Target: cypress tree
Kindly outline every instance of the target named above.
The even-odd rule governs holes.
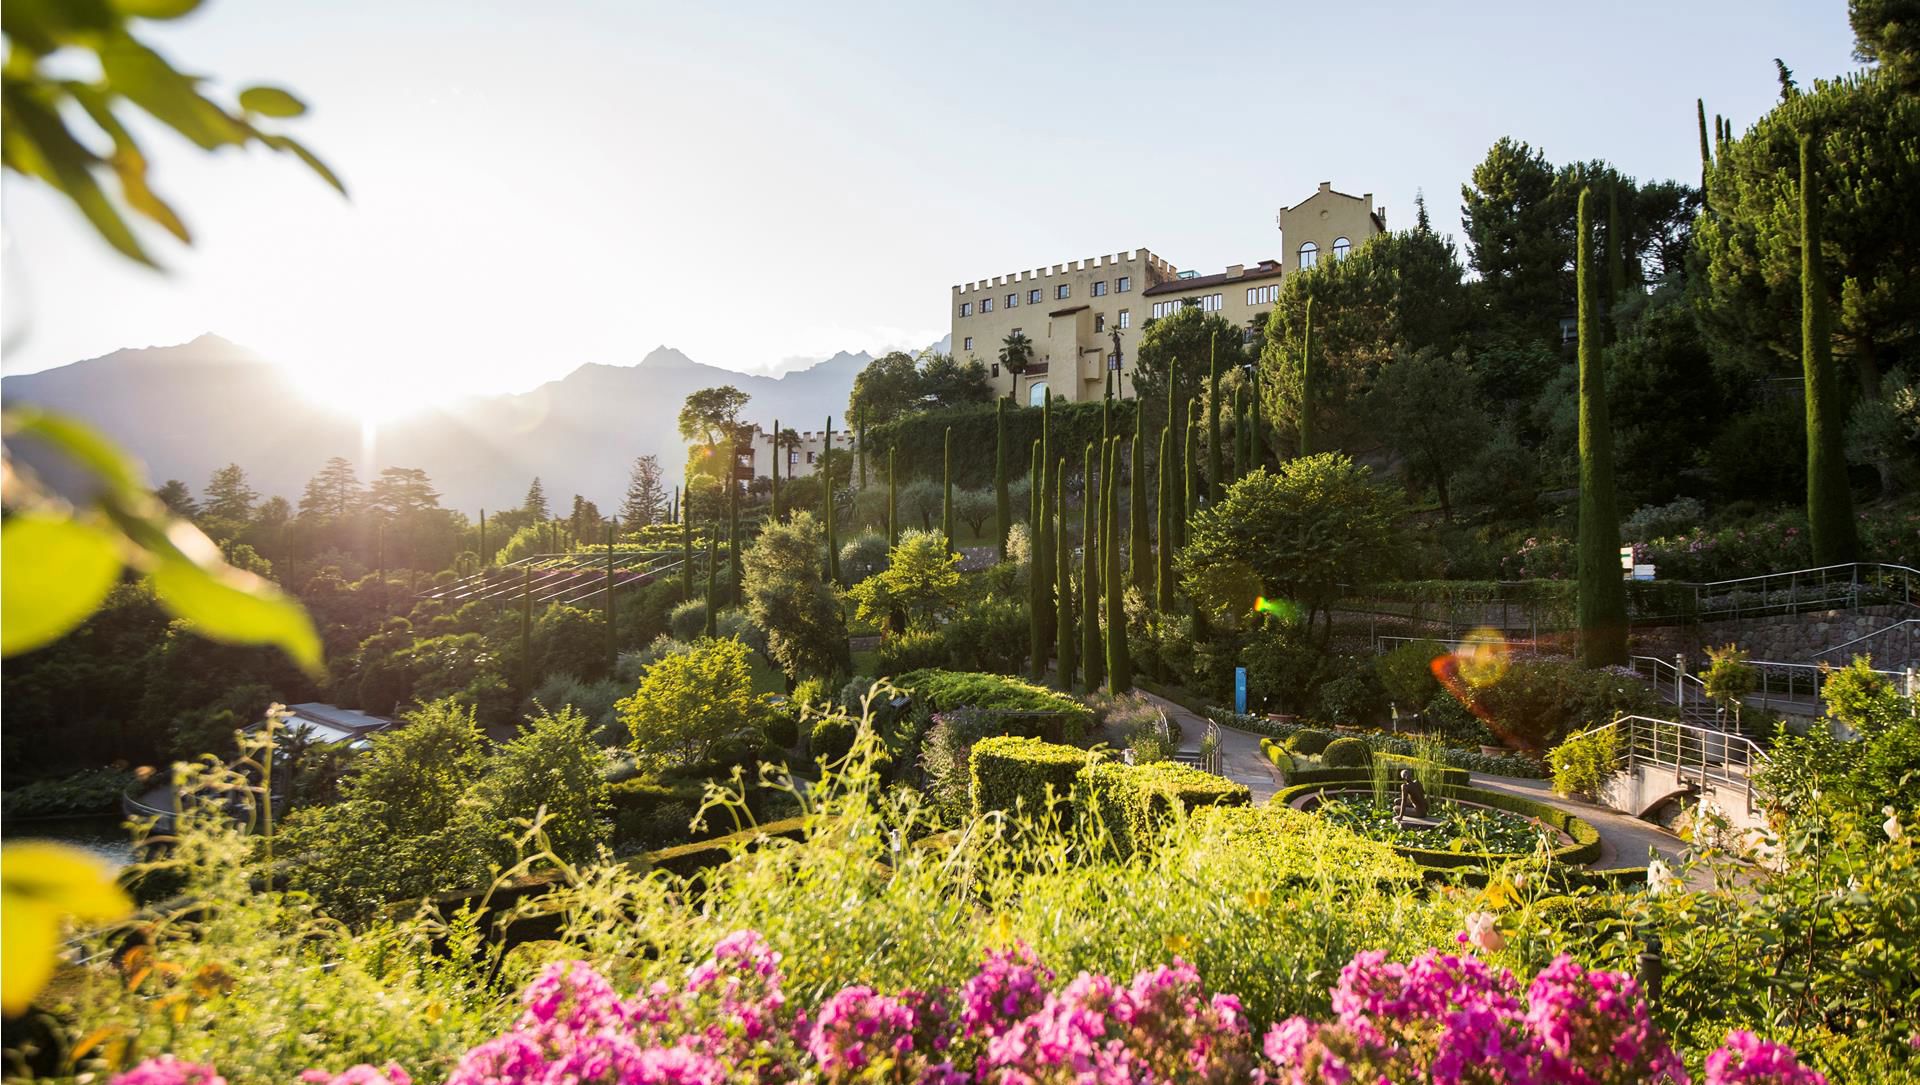
[[[1041,485],[1039,531],[1035,555],[1040,573],[1044,604],[1040,611],[1044,629],[1043,644],[1051,642],[1055,636],[1054,579],[1056,575],[1056,517],[1054,505],[1057,498],[1054,463],[1062,458],[1051,447],[1051,396],[1043,406],[1042,420],[1040,481]]]
[[[717,572],[717,544],[718,530],[709,530],[709,541],[707,559],[706,606],[704,636],[710,639],[716,637],[718,601],[716,588]]]
[[[770,472],[770,515],[774,522],[782,522],[780,491],[780,463],[781,457],[780,424],[778,418],[774,419],[772,460]]]
[[[1313,300],[1310,295],[1306,300],[1303,330],[1301,365],[1301,388],[1299,409],[1297,455],[1304,457],[1312,454],[1312,417],[1314,410],[1314,374],[1312,366],[1312,332]]]
[[[1699,146],[1701,161],[1701,189],[1703,206],[1707,203],[1708,180],[1712,163],[1712,153],[1710,145],[1703,99],[1696,99]]]
[[[1825,565],[1856,561],[1857,542],[1843,448],[1842,412],[1833,374],[1829,305],[1821,253],[1821,214],[1823,210],[1815,148],[1810,134],[1800,139],[1800,186],[1803,370],[1807,456],[1807,511],[1814,564]]]
[[[1057,574],[1055,632],[1059,688],[1066,692],[1072,689],[1076,669],[1074,655],[1075,651],[1070,573],[1071,565],[1064,493],[1066,458],[1061,456],[1057,461],[1051,486],[1054,524],[1053,535],[1056,547],[1054,566]]]
[[[605,612],[608,640],[610,675],[617,664],[618,656],[616,614],[614,597],[615,583],[614,560],[615,518],[610,518],[607,529],[607,557],[605,569]]]
[[[1220,373],[1216,349],[1217,335],[1210,337],[1208,413],[1208,504],[1218,504],[1222,494],[1223,468],[1223,450],[1221,446],[1220,415]]]
[[[1234,421],[1234,457],[1231,477],[1236,479],[1247,472],[1248,444],[1247,440],[1248,422],[1246,405],[1245,384],[1235,388],[1233,399]]]
[[[1110,693],[1117,694],[1130,690],[1133,685],[1131,661],[1126,638],[1126,619],[1120,580],[1121,572],[1117,548],[1109,548],[1107,555],[1106,583],[1107,653],[1107,678]],[[1111,535],[1118,535],[1117,485],[1110,470],[1106,481],[1106,531]],[[1110,457],[1116,463],[1119,455],[1117,437]]]
[[[1606,306],[1608,313],[1608,326],[1612,337],[1617,338],[1619,330],[1614,320],[1614,307],[1627,288],[1623,223],[1619,209],[1617,185],[1609,186],[1607,229],[1607,291]]]
[[[1250,431],[1249,435],[1251,470],[1264,466],[1265,456],[1265,445],[1258,361],[1251,371],[1250,410]]]
[[[741,601],[741,585],[743,573],[740,549],[739,488],[738,482],[729,478],[729,509],[728,513],[729,555],[729,564],[732,581],[730,595],[735,605],[739,605]]]
[[[1104,654],[1101,647],[1099,623],[1099,580],[1102,533],[1095,487],[1095,444],[1088,441],[1084,453],[1082,539],[1080,593],[1081,657],[1083,662],[1084,686],[1091,693],[1104,679]]]
[[[888,485],[887,528],[888,544],[890,549],[898,543],[897,523],[897,478],[895,470],[895,451],[890,447],[888,458]]]
[[[996,398],[995,487],[997,538],[997,559],[1002,562],[1007,560],[1007,539],[1010,528],[1011,509],[1007,473],[1006,451],[1005,398]]]
[[[859,487],[863,492],[868,486],[867,473],[866,440],[867,425],[864,419],[859,424],[856,440],[856,452],[859,469]]]
[[[1184,474],[1184,510],[1177,527],[1180,545],[1184,546],[1188,535],[1188,524],[1197,513],[1200,497],[1198,433],[1199,427],[1198,411],[1199,407],[1197,399],[1189,399],[1188,404],[1188,414],[1186,430]]]
[[[683,552],[683,600],[688,601],[692,600],[693,584],[693,557],[691,523],[683,507],[681,519]]]
[[[1041,502],[1044,491],[1040,441],[1034,440],[1031,449],[1029,511],[1029,566],[1028,570],[1030,625],[1030,677],[1036,682],[1043,680],[1048,649],[1044,616],[1051,601],[1047,597],[1044,576],[1045,565],[1040,552],[1042,535],[1040,530]]]
[[[1583,662],[1590,667],[1626,663],[1626,598],[1618,557],[1620,533],[1615,502],[1604,364],[1600,346],[1596,277],[1593,270],[1591,191],[1583,188],[1578,205],[1576,288],[1578,296],[1578,437],[1580,464],[1577,609]]]
[[[1171,448],[1173,428],[1170,422],[1162,430],[1159,447],[1158,496],[1158,518],[1159,536],[1157,554],[1157,579],[1156,606],[1164,614],[1170,614],[1174,606],[1174,592],[1173,571],[1175,499],[1172,488],[1172,474],[1174,461]]]
[[[951,471],[951,425],[944,430],[943,443],[943,495],[942,526],[945,537],[947,552],[951,554],[956,551],[955,540],[953,489]]]
[[[834,496],[830,466],[833,432],[830,414],[826,421],[825,439],[819,463],[819,472],[822,482],[824,501],[826,560],[826,577],[830,583],[838,584],[841,580],[837,548]]]
[[[478,543],[476,553],[478,559],[477,563],[482,569],[491,564],[486,547],[486,515],[484,508],[479,512],[478,535]],[[293,576],[291,572],[292,560],[292,551],[289,547],[289,582],[293,582]]]
[[[1132,449],[1130,486],[1127,514],[1129,518],[1130,538],[1128,553],[1132,584],[1146,597],[1153,589],[1152,554],[1148,516],[1144,430],[1144,412],[1136,402],[1136,427]]]
[[[523,591],[520,647],[521,653],[522,686],[524,690],[530,693],[533,688],[533,666],[530,648],[531,614],[531,586],[532,566],[528,564],[523,575]]]

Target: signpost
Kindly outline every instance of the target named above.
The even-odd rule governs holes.
[[[1247,669],[1243,666],[1235,668],[1235,710],[1237,714],[1243,715],[1247,714]]]

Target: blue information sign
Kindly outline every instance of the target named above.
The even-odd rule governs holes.
[[[1235,669],[1235,712],[1244,715],[1247,710],[1247,669],[1243,666]]]

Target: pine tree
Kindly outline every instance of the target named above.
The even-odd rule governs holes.
[[[717,527],[710,527],[708,535],[706,597],[704,636],[710,640],[717,636],[717,621],[718,599],[716,587],[717,581]]]
[[[1857,541],[1843,447],[1843,412],[1833,376],[1829,306],[1822,255],[1821,213],[1824,208],[1812,135],[1802,134],[1800,141],[1800,175],[1802,344],[1807,460],[1807,510],[1813,559],[1816,565],[1838,564],[1857,560]]]
[[[1607,290],[1606,307],[1608,311],[1608,325],[1612,337],[1617,338],[1618,329],[1613,318],[1613,310],[1619,299],[1625,292],[1628,284],[1626,277],[1624,225],[1620,213],[1617,185],[1610,185],[1608,195],[1607,241]]]
[[[996,399],[995,483],[997,547],[997,561],[1005,562],[1008,556],[1007,540],[1011,524],[1011,511],[1007,472],[1005,407],[1007,400],[1003,397]]]
[[[1085,689],[1091,693],[1104,679],[1104,654],[1101,648],[1099,621],[1099,575],[1101,555],[1101,521],[1098,517],[1100,503],[1096,498],[1095,443],[1087,442],[1084,456],[1080,597],[1081,659],[1083,663]]]
[[[1036,682],[1043,680],[1047,653],[1046,625],[1044,617],[1051,602],[1047,597],[1044,576],[1045,565],[1040,550],[1043,537],[1041,530],[1041,502],[1044,495],[1041,442],[1035,439],[1031,447],[1029,503],[1029,559],[1028,570],[1030,637],[1030,677]]]
[[[348,517],[360,507],[364,492],[351,462],[341,457],[330,457],[323,467],[307,484],[299,505],[301,516],[337,520]],[[158,493],[175,515],[191,516],[198,510],[184,484],[174,480]],[[168,487],[178,486],[178,497],[168,500]]]
[[[1136,404],[1136,426],[1132,450],[1128,512],[1130,533],[1129,553],[1131,583],[1146,597],[1152,590],[1153,582],[1152,555],[1148,514],[1144,428],[1144,411]]]
[[[1221,499],[1223,486],[1223,450],[1221,446],[1220,415],[1221,377],[1217,354],[1217,335],[1210,342],[1208,412],[1208,505],[1217,505]]]
[[[693,593],[693,555],[691,521],[683,512],[681,519],[682,532],[683,562],[682,589],[683,601],[691,601]]]
[[[529,519],[538,522],[549,520],[551,516],[549,507],[541,479],[535,475],[522,503],[522,511],[528,514]]]
[[[1159,447],[1158,496],[1157,502],[1159,535],[1157,551],[1157,578],[1156,605],[1161,614],[1171,614],[1174,606],[1174,575],[1173,571],[1175,502],[1172,484],[1173,465],[1172,446],[1173,428],[1170,421],[1162,430]]]
[[[618,518],[632,531],[651,524],[660,519],[665,501],[662,470],[657,457],[650,454],[637,457],[631,470],[629,483]]]
[[[1303,457],[1313,454],[1312,421],[1314,410],[1314,375],[1312,359],[1313,300],[1310,296],[1306,299],[1301,351],[1301,383],[1299,413],[1297,425],[1297,456]]]
[[[213,474],[203,491],[200,516],[206,521],[220,521],[243,526],[251,519],[253,508],[261,496],[250,486],[243,469],[236,464],[230,463]]]
[[[1116,695],[1133,688],[1132,666],[1127,643],[1127,631],[1118,548],[1109,548],[1107,555],[1106,583],[1107,655],[1107,675],[1109,692]],[[1118,526],[1117,501],[1117,486],[1113,471],[1109,470],[1105,481],[1106,495],[1106,530],[1109,536],[1117,536]],[[1116,463],[1119,457],[1118,437],[1109,458]]]
[[[1604,363],[1600,344],[1596,276],[1593,269],[1591,191],[1583,188],[1578,201],[1576,272],[1578,303],[1578,433],[1580,475],[1577,607],[1583,663],[1590,667],[1626,663],[1626,593],[1617,559],[1620,535],[1615,502]]]
[[[1251,372],[1251,387],[1249,395],[1251,420],[1249,437],[1250,449],[1250,469],[1257,469],[1263,466],[1266,458],[1266,443],[1265,439],[1258,363],[1256,363]]]
[[[841,580],[836,532],[834,490],[830,465],[833,436],[830,414],[826,423],[824,447],[819,460],[819,472],[822,483],[825,516],[826,576],[830,583],[839,584]]]
[[[741,588],[743,581],[739,508],[739,485],[735,480],[729,479],[729,495],[728,528],[731,582],[731,595],[735,605],[739,605],[742,599]]]
[[[942,526],[948,553],[956,552],[952,473],[951,425],[944,430],[943,443],[943,495]]]
[[[1054,470],[1051,491],[1054,524],[1053,537],[1056,549],[1054,567],[1057,572],[1055,629],[1058,687],[1065,692],[1072,689],[1076,672],[1074,655],[1075,651],[1070,573],[1071,565],[1064,493],[1066,458],[1060,456]]]

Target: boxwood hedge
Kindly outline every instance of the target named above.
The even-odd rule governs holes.
[[[1464,801],[1535,818],[1566,833],[1574,842],[1554,847],[1549,856],[1556,864],[1585,865],[1597,860],[1603,851],[1600,834],[1589,822],[1567,811],[1520,796],[1478,788],[1440,785],[1428,790],[1432,797]],[[1511,854],[1443,851],[1391,845],[1395,852],[1425,867],[1436,868],[1476,866],[1511,858]],[[1302,797],[1336,786],[1338,782],[1296,784],[1280,791],[1270,801],[1275,806],[1288,806]]]
[[[1162,831],[1177,806],[1189,810],[1216,805],[1248,805],[1252,799],[1248,787],[1193,767],[1168,761],[1135,766],[1112,760],[1088,763],[1079,776],[1074,801],[1077,817],[1096,816],[1107,831],[1116,856],[1123,859],[1142,849]]]
[[[970,755],[971,792],[974,813],[1026,811],[1030,816],[1046,810],[1052,801],[1065,803],[1071,796],[1075,780],[1086,762],[1087,752],[1078,748],[1047,743],[1035,738],[1020,736],[999,736],[982,739],[974,745]]]

